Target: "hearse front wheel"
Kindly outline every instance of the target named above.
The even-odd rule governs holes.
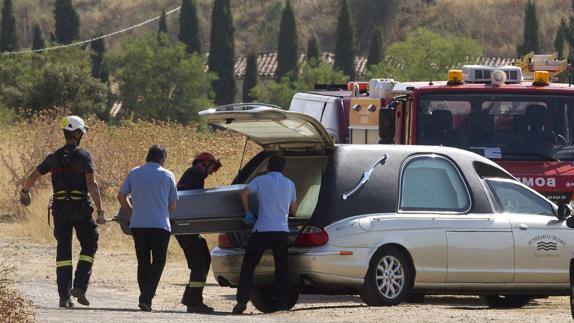
[[[275,302],[274,290],[265,288],[253,288],[251,298],[251,302],[257,310],[263,313],[273,313],[277,310]],[[289,290],[289,297],[288,310],[292,309],[296,304],[298,300],[300,294],[299,289],[291,287]]]
[[[493,308],[520,308],[526,305],[531,299],[531,297],[527,295],[481,295],[480,298],[488,307]]]
[[[412,275],[406,256],[399,250],[393,247],[384,247],[375,253],[371,260],[367,274],[366,273],[364,284],[360,292],[361,299],[369,306],[392,306],[401,303],[406,297],[410,288],[411,275]]]

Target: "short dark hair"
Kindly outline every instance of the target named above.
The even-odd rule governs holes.
[[[158,145],[154,145],[149,148],[146,158],[146,162],[154,162],[159,164],[163,164],[167,158],[167,153],[166,149],[162,146]]]
[[[285,167],[286,161],[284,158],[276,155],[274,155],[270,157],[268,162],[267,169],[270,172],[283,172]]]

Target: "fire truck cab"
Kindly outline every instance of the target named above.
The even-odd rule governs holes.
[[[567,84],[551,83],[548,70],[532,72],[534,80],[528,81],[523,80],[523,68],[516,66],[499,67],[468,65],[459,70],[449,70],[448,80],[439,82],[415,82],[395,83],[392,90],[381,92],[383,106],[372,108],[373,98],[351,98],[350,121],[350,143],[373,144],[383,143],[451,146],[472,151],[493,160],[505,168],[519,180],[543,194],[558,204],[571,203],[574,190],[574,88]]]

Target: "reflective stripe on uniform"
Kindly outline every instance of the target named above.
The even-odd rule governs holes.
[[[87,195],[87,193],[83,191],[75,190],[68,192],[64,190],[56,191],[53,195],[53,199],[56,200],[69,200],[67,199],[76,200],[82,200],[86,199]]]
[[[80,255],[79,257],[79,261],[83,261],[88,262],[93,264],[94,260],[94,258],[86,255]]]
[[[64,260],[60,261],[57,261],[56,263],[56,267],[59,268],[59,267],[72,266],[72,260]]]
[[[199,281],[190,281],[188,286],[192,288],[198,288],[203,287],[205,286],[205,282]]]

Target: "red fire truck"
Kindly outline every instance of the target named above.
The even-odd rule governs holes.
[[[359,96],[351,98],[349,124],[349,142],[370,144],[385,143],[453,146],[475,152],[493,160],[503,166],[516,177],[558,204],[569,203],[573,199],[574,187],[574,86],[550,82],[551,77],[566,69],[565,62],[553,59],[552,55],[530,56],[523,66],[510,66],[498,67],[470,65],[458,70],[449,70],[447,82],[394,82],[392,90],[382,91],[379,98]],[[525,82],[523,74],[532,74],[532,80]],[[373,93],[373,79],[369,85]]]

